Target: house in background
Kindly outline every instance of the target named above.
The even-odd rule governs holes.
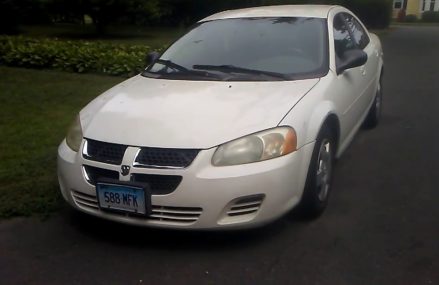
[[[439,0],[393,0],[393,18],[397,18],[399,11],[403,9],[406,13],[404,14],[408,15],[410,14],[415,15],[419,18],[421,17],[423,12],[428,11],[439,11]]]

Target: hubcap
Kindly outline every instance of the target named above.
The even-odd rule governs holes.
[[[316,182],[317,190],[317,195],[320,201],[325,201],[328,195],[329,190],[330,186],[330,181],[332,169],[332,162],[331,145],[329,139],[324,139],[321,144],[319,152],[317,164]]]

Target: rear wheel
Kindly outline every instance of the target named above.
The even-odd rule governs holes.
[[[335,147],[335,139],[331,129],[324,125],[318,136],[314,148],[309,168],[304,192],[299,207],[300,212],[303,216],[311,218],[319,216],[325,209],[327,205],[330,193],[334,161]]]
[[[364,125],[364,127],[369,128],[373,128],[377,126],[379,122],[381,116],[382,108],[382,100],[383,94],[382,83],[382,79],[381,77],[378,83],[376,94],[373,104],[370,109],[368,115],[365,120]]]

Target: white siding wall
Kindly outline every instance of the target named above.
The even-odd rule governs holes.
[[[428,11],[430,10],[431,2],[431,0],[425,0],[425,9],[423,11],[422,9],[424,1],[424,0],[420,0],[420,8],[421,12]],[[434,11],[439,11],[439,0],[435,0]]]

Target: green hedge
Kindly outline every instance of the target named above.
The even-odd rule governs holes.
[[[75,41],[70,41],[54,39],[40,39],[17,36],[0,36],[0,64],[5,65],[12,66],[36,68],[51,68],[61,70],[81,73],[86,72],[92,72],[113,75],[131,76],[140,72],[146,65],[145,59],[147,54],[152,51],[150,47],[139,45],[128,45],[114,44],[99,42]]]
[[[425,22],[439,22],[439,12],[435,11],[427,11],[422,14],[422,21]]]
[[[410,14],[405,16],[403,21],[408,23],[412,23],[417,21],[418,19],[418,17],[417,16],[413,14]]]

